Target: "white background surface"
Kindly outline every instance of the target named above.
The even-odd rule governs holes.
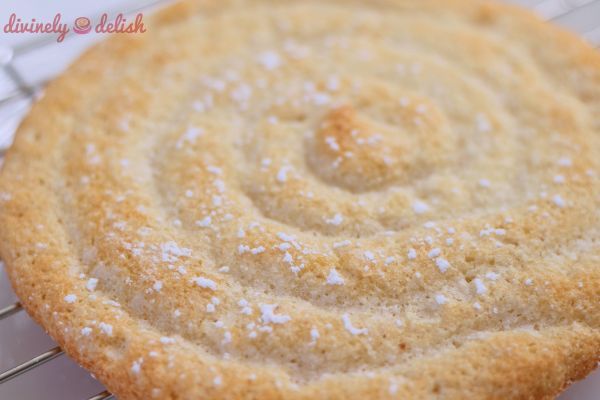
[[[74,400],[85,399],[103,390],[102,386],[86,372],[64,355],[39,368],[0,386],[0,400]],[[2,28],[12,12],[25,19],[35,18],[49,20],[57,13],[61,12],[63,22],[71,23],[76,17],[83,16],[93,17],[104,12],[115,15],[115,10],[130,10],[140,5],[153,3],[153,0],[105,0],[97,2],[70,0],[57,1],[43,0],[28,0],[16,1],[0,0],[0,23]],[[0,372],[7,369],[55,346],[49,337],[22,312],[0,323]],[[83,36],[72,36],[59,45],[55,43],[39,51],[15,59],[15,65],[23,74],[26,81],[32,85],[46,80],[62,70],[66,64],[84,48],[99,38],[95,33]],[[591,40],[600,44],[600,1],[580,0],[514,0],[525,5],[537,8],[538,12],[550,18],[561,14],[569,7],[584,6],[557,19],[557,22],[585,34]],[[559,400],[600,400],[600,370],[587,379],[573,385]],[[18,121],[19,109],[26,110],[26,104],[22,102],[8,108],[0,108],[0,146]],[[42,36],[27,34],[6,34],[0,31],[0,46],[17,47],[34,39],[39,40]],[[0,266],[0,308],[16,301],[4,272]],[[0,73],[0,98],[14,88],[7,76]]]

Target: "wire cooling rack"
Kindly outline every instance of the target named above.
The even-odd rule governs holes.
[[[0,46],[0,166],[4,155],[12,140],[13,135],[19,123],[31,104],[41,93],[46,83],[66,66],[81,50],[89,45],[89,40],[76,42],[73,35],[67,35],[63,43],[57,44],[55,38],[46,36],[34,41],[27,42],[11,48]],[[578,32],[593,45],[600,48],[600,0],[513,0],[511,1],[532,8],[546,19],[554,21]],[[0,374],[0,385],[54,359],[63,355],[64,351],[59,347],[54,347]],[[114,10],[108,15],[115,15],[121,12],[127,15],[149,10],[169,1],[167,0],[139,1],[140,6],[127,9]],[[0,321],[24,310],[18,301],[0,310]],[[104,400],[115,399],[114,395],[106,391],[100,392],[87,400]],[[45,65],[39,60],[46,59],[49,54],[58,64],[39,69],[39,65]]]

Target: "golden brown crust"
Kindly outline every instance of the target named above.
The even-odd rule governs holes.
[[[579,39],[513,7],[469,0],[283,2],[186,1],[154,15],[146,34],[116,36],[89,51],[50,87],[22,124],[0,175],[0,254],[25,308],[74,359],[92,372],[121,399],[309,399],[425,398],[552,399],[572,381],[585,377],[600,361],[600,182],[600,55]]]

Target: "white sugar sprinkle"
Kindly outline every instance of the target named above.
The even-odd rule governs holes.
[[[487,279],[494,281],[498,279],[499,278],[499,274],[492,272],[487,272],[485,275]]]
[[[273,323],[276,324],[282,324],[287,322],[291,320],[291,316],[280,314],[275,314],[274,310],[279,306],[276,304],[260,304],[260,309],[262,314],[261,319],[265,324]]]
[[[258,254],[263,253],[265,251],[265,247],[261,246],[254,248],[251,249],[251,253],[255,255]]]
[[[349,240],[344,240],[342,241],[333,243],[333,247],[334,249],[347,246],[351,244],[351,241]]]
[[[91,278],[87,281],[86,285],[86,289],[90,291],[94,291],[96,289],[98,281],[99,280],[95,278]]]
[[[331,101],[331,97],[325,93],[315,93],[311,95],[312,100],[315,104],[316,105],[323,105],[328,103]]]
[[[343,221],[343,217],[341,214],[337,213],[330,219],[325,219],[325,220],[327,224],[336,225],[336,226],[341,224]]]
[[[234,89],[231,94],[232,99],[238,102],[238,103],[242,103],[246,102],[251,98],[252,94],[252,89],[249,85],[245,84],[241,84]]]
[[[506,229],[494,228],[488,226],[484,229],[481,230],[480,233],[479,233],[481,237],[493,235],[492,234],[500,235],[501,236],[506,234]]]
[[[100,322],[99,325],[100,330],[105,334],[112,337],[113,329],[112,325],[104,323],[105,322]]]
[[[477,129],[481,132],[488,132],[490,131],[492,127],[490,122],[487,117],[483,114],[479,113],[476,117],[476,121]]]
[[[339,145],[336,140],[335,137],[329,136],[325,138],[325,142],[329,145],[330,148],[335,151],[339,151],[340,149]]]
[[[407,255],[408,259],[412,259],[410,260],[416,259],[417,255],[416,250],[412,248],[411,247],[408,251]]]
[[[117,302],[113,300],[106,300],[102,302],[104,303],[103,304],[109,305],[115,307],[121,307],[120,303]],[[92,297],[91,295],[90,297]]]
[[[375,259],[374,253],[370,251],[366,250],[363,254],[366,259],[370,261],[374,261]]]
[[[479,295],[486,293],[487,289],[485,285],[481,279],[477,278],[472,282],[474,282],[476,289],[477,294],[481,294]]]
[[[160,281],[156,281],[153,286],[153,289],[159,293],[163,286],[163,283]]]
[[[173,338],[165,336],[164,336],[159,339],[161,343],[166,344],[172,344],[176,342],[177,341]]]
[[[216,290],[217,286],[215,282],[213,280],[202,277],[196,277],[192,279],[192,282],[203,288],[207,288],[212,290]]]
[[[211,216],[207,216],[201,220],[197,221],[196,220],[196,225],[200,227],[208,227],[211,225],[212,221],[212,220]]]
[[[204,132],[200,129],[195,127],[189,127],[186,131],[178,141],[177,142],[175,147],[179,149],[182,148],[185,142],[188,142],[194,144],[197,138],[201,136]]]
[[[222,169],[218,167],[210,165],[211,166],[207,166],[207,171],[216,175],[221,175],[222,171]]]
[[[440,256],[441,252],[442,251],[438,248],[433,248],[435,249],[430,250],[428,254],[428,257],[432,258],[436,258],[436,257]]]
[[[445,273],[450,266],[450,263],[446,260],[445,259],[440,257],[436,259],[436,266],[439,268],[440,272]]]
[[[438,304],[442,305],[447,303],[448,300],[447,299],[444,295],[440,294],[436,294],[435,296],[435,300]]]
[[[222,344],[226,344],[231,342],[232,340],[232,336],[231,332],[227,331],[225,332],[224,333],[224,337],[222,343]]]
[[[553,201],[555,205],[561,208],[565,206],[566,204],[562,197],[560,195],[556,195],[554,196],[553,197]]]
[[[134,361],[132,365],[131,370],[134,374],[139,374],[141,369],[142,358],[138,360]]]
[[[214,182],[215,187],[216,187],[218,192],[221,193],[223,193],[225,190],[225,183],[220,179],[215,179]]]
[[[429,210],[429,206],[425,203],[421,201],[417,201],[413,203],[412,207],[415,213],[420,214],[422,214],[428,211]]]
[[[161,244],[162,260],[164,262],[176,262],[178,257],[183,256],[191,256],[191,250],[187,248],[180,247],[173,241],[171,241]]]
[[[340,85],[340,82],[338,77],[336,76],[331,76],[328,78],[327,85],[327,89],[331,91],[335,91],[339,89]]]
[[[89,336],[92,332],[92,328],[88,327],[85,327],[81,329],[81,334],[84,336]]]
[[[199,101],[194,101],[192,105],[195,111],[200,112],[201,112],[205,111],[206,107],[203,102]]]
[[[561,166],[567,167],[572,166],[572,161],[570,158],[566,157],[563,157],[558,160],[558,165]]]
[[[252,308],[249,306],[244,306],[246,307],[242,307],[241,312],[242,314],[247,315],[251,315],[252,313]]]
[[[342,285],[344,284],[344,280],[334,267],[332,268],[329,273],[327,277],[327,284],[332,285]]]
[[[312,341],[316,341],[320,336],[318,331],[317,328],[313,327],[312,326],[310,333]]]
[[[291,167],[289,166],[285,166],[281,167],[277,174],[277,180],[282,183],[286,182],[287,180],[287,175],[290,170],[291,172]]]
[[[282,232],[278,232],[277,234],[278,238],[282,240],[282,241],[291,242],[295,240],[295,237],[292,235]]]
[[[76,295],[72,294],[69,294],[64,297],[65,302],[70,303],[74,303],[77,299]]]
[[[343,314],[342,319],[344,326],[345,329],[353,335],[369,334],[368,333],[368,329],[366,328],[357,328],[353,326],[349,316],[346,312],[346,314]]]
[[[281,60],[279,55],[275,52],[271,51],[268,51],[261,53],[258,58],[258,60],[266,69],[271,70],[278,68],[281,64]]]

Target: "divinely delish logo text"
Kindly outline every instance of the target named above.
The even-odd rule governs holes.
[[[100,34],[105,33],[142,33],[146,32],[146,28],[143,22],[143,13],[138,13],[132,21],[125,18],[122,12],[110,20],[107,13],[102,14],[98,22],[94,26],[90,18],[84,17],[79,17],[75,19],[72,25],[62,22],[62,14],[57,12],[52,21],[40,21],[35,18],[25,21],[13,13],[3,28],[3,33],[21,33],[46,34],[53,33],[57,34],[57,42],[62,42],[66,36],[71,30],[77,34],[87,34],[93,31]]]

